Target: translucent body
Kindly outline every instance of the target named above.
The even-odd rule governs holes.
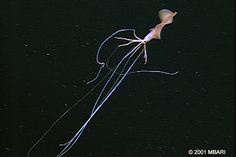
[[[167,9],[163,9],[159,12],[160,20],[161,18],[161,23],[157,25],[142,39],[137,36],[134,29],[121,29],[115,32],[109,36],[102,42],[97,51],[96,60],[100,67],[96,77],[87,83],[88,84],[97,80],[98,79],[103,68],[107,68],[109,71],[94,87],[79,100],[75,103],[60,116],[47,130],[31,147],[27,153],[27,157],[29,157],[32,151],[45,137],[58,122],[71,110],[75,107],[95,89],[99,85],[104,82],[104,84],[101,89],[93,105],[91,112],[88,116],[88,118],[85,122],[75,134],[65,143],[59,145],[63,148],[57,155],[56,157],[61,157],[67,153],[74,145],[78,141],[86,127],[92,119],[101,108],[107,100],[120,85],[125,79],[128,74],[139,73],[159,73],[169,75],[174,75],[178,73],[178,72],[171,73],[163,71],[148,70],[130,71],[142,54],[144,55],[145,65],[147,61],[147,55],[146,44],[153,39],[160,39],[160,33],[163,27],[167,24],[172,23],[174,17],[177,13],[173,13]],[[113,68],[110,68],[107,63],[109,58],[104,61],[100,61],[100,52],[103,47],[112,37],[119,40],[125,41],[128,43],[118,45],[117,48],[124,47],[129,45],[132,46],[131,44],[136,44],[129,50],[125,54]],[[133,39],[122,37],[117,37],[116,35],[122,32],[133,32]]]
[[[167,9],[163,9],[159,11],[159,17],[161,21],[161,23],[156,25],[154,28],[150,29],[150,30],[149,34],[146,35],[144,39],[147,43],[148,42],[153,39],[161,39],[161,32],[164,26],[173,22],[173,18],[177,13],[178,12],[174,12],[174,13]]]
[[[175,13],[174,13],[167,9],[163,9],[159,11],[159,17],[161,21],[161,23],[169,24],[173,22],[173,17],[177,14]]]

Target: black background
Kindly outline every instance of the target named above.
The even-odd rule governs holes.
[[[1,10],[2,43],[0,55],[1,102],[0,107],[1,121],[0,134],[1,138],[0,147],[0,157],[21,157],[26,156],[28,150],[42,135],[51,124],[70,106],[86,93],[94,84],[85,85],[87,81],[94,77],[98,69],[95,59],[96,51],[101,42],[114,31],[123,28],[135,28],[138,36],[144,37],[152,27],[159,23],[158,12],[162,7],[178,12],[172,24],[167,26],[163,31],[161,40],[154,40],[148,44],[148,64],[143,66],[143,60],[137,64],[136,68],[154,69],[168,71],[179,71],[179,75],[173,76],[146,73],[129,75],[111,97],[91,122],[77,143],[65,156],[72,157],[86,157],[90,156],[99,157],[128,157],[132,156],[141,157],[181,157],[188,156],[188,149],[222,149],[226,150],[226,154],[221,156],[233,156],[234,152],[234,105],[234,26],[234,6],[233,1],[224,1],[200,0],[196,1],[184,0],[180,1],[140,0],[121,1],[117,0],[110,1],[106,0],[95,1],[75,0],[45,0],[17,1],[9,0]],[[98,91],[95,91],[85,102],[81,103],[61,121],[31,153],[30,157],[55,156],[60,150],[59,144],[68,141],[81,126],[88,116]],[[109,55],[109,51],[103,53]]]

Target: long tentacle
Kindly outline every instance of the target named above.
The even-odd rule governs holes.
[[[132,71],[127,74],[143,73],[158,73],[168,75],[175,75],[179,73],[179,71],[174,72],[170,72],[159,70],[139,70],[135,71]],[[110,55],[107,59],[105,63],[106,68],[111,71],[114,71],[114,68],[111,68],[109,65],[110,58],[115,54],[120,47],[121,46],[117,46]],[[120,72],[116,72],[116,74],[120,75],[124,75],[124,73]],[[144,48],[145,50],[146,52],[146,48]]]
[[[104,68],[105,62],[103,62],[99,60],[100,52],[105,43],[117,34],[121,32],[132,31],[133,31],[133,33],[136,37],[135,30],[136,29],[121,29],[117,31],[112,34],[103,41],[99,47],[96,54],[96,61],[100,66],[99,70],[98,71],[96,77],[91,80],[86,83],[88,84],[95,81],[99,76],[102,69]]]
[[[127,67],[127,66],[129,62],[132,57],[139,49],[142,45],[139,46],[135,49],[131,50],[133,51],[133,55],[132,54],[125,63],[123,67],[119,73],[123,73]],[[119,81],[122,76],[123,75],[121,75],[116,72],[114,73],[119,75],[118,76],[113,84],[113,85],[107,93],[108,94],[104,97],[105,99],[116,85],[118,81]],[[93,113],[96,108],[96,105],[94,105],[91,115]],[[142,54],[143,50],[143,48],[141,52]],[[127,74],[129,74],[128,72]]]
[[[110,96],[120,84],[130,70],[138,59],[142,52],[136,58],[127,70],[126,69],[125,75],[124,75],[117,81],[116,85],[112,86],[111,90],[107,94],[95,109],[91,114],[87,121],[86,121],[80,129],[69,142],[67,142],[65,147],[63,149],[57,156],[57,157],[61,157],[62,156],[72,148],[72,147],[80,137],[84,129],[97,112],[102,106]],[[126,55],[119,63],[114,71],[111,75],[106,84],[103,88],[101,92],[102,94],[108,84],[111,80],[112,79],[115,72],[119,67],[126,57]],[[136,53],[138,49],[137,50],[135,49],[131,55],[131,57]],[[142,45],[140,44],[136,45],[139,47]],[[100,99],[99,97],[98,99]]]
[[[118,68],[120,65],[124,60],[125,59],[131,54],[134,52],[135,52],[141,47],[142,43],[140,43],[137,45],[128,52],[122,59],[118,64],[113,72],[113,73],[107,82],[104,86],[97,99],[92,110],[91,115],[93,113],[95,108],[96,108],[97,105],[99,100],[100,100],[100,98],[107,86],[110,81],[115,73],[118,73],[116,72]]]
[[[66,116],[68,112],[72,110],[74,108],[81,102],[93,91],[108,77],[111,72],[112,71],[110,71],[91,89],[80,99],[76,102],[64,112],[60,115],[60,117],[55,120],[51,126],[50,124],[50,126],[44,133],[30,148],[27,153],[27,157],[29,157],[31,152],[32,152],[32,151],[45,137],[55,126],[62,118]]]
[[[168,75],[175,75],[179,73],[179,71],[174,72],[170,72],[159,70],[139,70],[135,71],[132,71],[127,74],[145,73],[158,73]],[[116,47],[113,52],[107,59],[106,63],[105,64],[107,69],[111,71],[114,71],[114,68],[111,68],[109,65],[109,61],[112,55],[116,52],[119,47]],[[116,72],[116,74],[120,75],[124,75],[124,73],[120,72]]]

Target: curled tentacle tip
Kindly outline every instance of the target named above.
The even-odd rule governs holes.
[[[172,73],[172,75],[175,75],[179,73],[179,71],[175,71],[177,72]]]

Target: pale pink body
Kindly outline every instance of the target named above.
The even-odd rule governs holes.
[[[156,25],[154,28],[150,29],[150,31],[145,37],[143,40],[146,42],[148,42],[153,39],[161,39],[161,31],[165,25],[172,23],[173,19],[173,18],[177,13],[178,12],[171,13],[173,12],[167,12],[170,14],[166,15],[166,13],[162,18],[161,15],[159,15],[161,19],[161,23]],[[165,9],[164,11],[166,11]]]

